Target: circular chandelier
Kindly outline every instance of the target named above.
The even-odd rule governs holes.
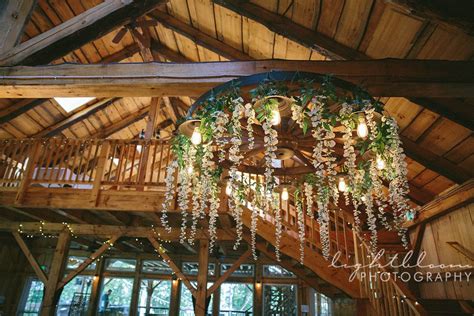
[[[234,249],[240,245],[243,230],[242,215],[245,208],[251,212],[251,245],[254,257],[259,213],[271,215],[275,223],[275,245],[277,258],[280,258],[279,246],[282,233],[282,223],[279,199],[290,201],[295,206],[300,244],[301,262],[304,257],[305,229],[304,214],[318,221],[323,256],[329,258],[329,209],[342,203],[353,208],[355,230],[370,229],[371,243],[374,252],[377,244],[377,230],[383,228],[397,231],[406,245],[405,230],[402,225],[406,213],[412,213],[407,198],[408,189],[406,164],[396,121],[382,113],[383,105],[357,86],[337,78],[313,73],[295,72],[271,72],[236,79],[212,89],[199,98],[190,109],[186,120],[178,128],[179,133],[172,139],[172,149],[176,159],[167,167],[165,200],[163,204],[161,219],[163,226],[169,230],[168,215],[176,193],[178,210],[182,213],[181,241],[193,244],[199,220],[208,217],[211,250],[216,240],[216,223],[219,209],[227,204],[236,224],[237,235]]]

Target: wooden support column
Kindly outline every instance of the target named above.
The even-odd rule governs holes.
[[[59,298],[61,291],[57,291],[57,286],[62,277],[64,273],[68,251],[69,250],[70,240],[71,237],[69,232],[66,231],[59,234],[57,245],[51,263],[49,272],[48,281],[45,286],[45,289],[42,306],[40,316],[55,316],[55,307]]]
[[[19,246],[25,255],[33,269],[38,278],[44,283],[42,284],[47,284],[48,279],[47,279],[46,275],[31,252],[28,247],[19,233],[15,232],[12,233]]]
[[[170,306],[169,315],[172,316],[179,316],[180,293],[181,281],[176,278],[172,280],[171,295]]]
[[[254,288],[254,294],[253,315],[256,316],[262,316],[262,309],[263,293],[262,272],[262,268],[263,268],[259,261],[257,261],[256,266]]]
[[[199,252],[199,269],[197,279],[197,288],[195,300],[195,305],[194,310],[196,316],[206,316],[207,284],[208,273],[209,251],[209,239],[200,239]]]
[[[210,295],[214,294],[213,296],[213,300],[212,315],[215,316],[219,316],[220,300],[221,287],[220,286]],[[216,262],[216,268],[215,275],[216,279],[219,279],[221,276],[221,264],[220,262]],[[208,295],[210,290],[210,288],[208,291]]]
[[[100,285],[102,281],[102,276],[104,269],[104,260],[102,260],[98,262],[96,269],[96,274],[93,279],[91,294],[87,314],[88,316],[92,316],[96,315],[96,312],[98,308],[100,291]]]
[[[140,291],[141,283],[140,275],[142,266],[142,260],[139,260],[136,268],[135,271],[134,281],[132,290],[132,294],[130,310],[130,316],[134,316],[138,315],[138,309],[137,311],[138,305],[139,295]]]

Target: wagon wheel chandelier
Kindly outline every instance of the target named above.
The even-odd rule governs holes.
[[[254,257],[259,214],[269,214],[274,218],[276,256],[280,257],[279,246],[282,233],[282,223],[279,199],[287,200],[291,197],[295,206],[299,233],[301,262],[304,258],[305,229],[304,214],[319,222],[320,240],[324,257],[329,258],[329,209],[343,202],[353,209],[356,230],[370,229],[372,250],[375,251],[377,243],[377,230],[383,228],[397,231],[406,245],[405,229],[401,226],[407,214],[413,214],[406,197],[408,190],[406,163],[395,120],[382,113],[383,105],[357,86],[342,80],[319,74],[299,72],[272,72],[235,79],[215,88],[201,96],[191,107],[186,120],[179,126],[179,133],[172,139],[172,149],[176,159],[167,167],[165,200],[162,206],[161,223],[169,231],[168,214],[176,194],[178,207],[182,216],[180,241],[193,244],[199,220],[207,217],[211,250],[216,240],[216,224],[219,209],[227,204],[236,224],[237,237],[234,248],[238,247],[242,239],[243,224],[242,217],[245,207],[251,211],[251,246]]]

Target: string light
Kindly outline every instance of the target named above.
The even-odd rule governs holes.
[[[272,109],[271,116],[271,120],[270,122],[272,125],[276,125],[280,124],[281,120],[281,116],[279,111],[278,108],[273,110]]]
[[[384,169],[386,165],[384,160],[379,156],[377,156],[376,161],[376,165],[378,170],[382,170]]]
[[[368,128],[364,117],[362,116],[360,116],[359,119],[359,123],[357,127],[357,135],[361,138],[366,138],[368,135]]]
[[[345,192],[347,191],[347,187],[344,177],[340,177],[339,179],[338,186],[338,190],[341,192]]]
[[[198,145],[200,144],[202,140],[202,136],[200,132],[198,127],[195,127],[193,133],[191,137],[191,141],[194,145]]]

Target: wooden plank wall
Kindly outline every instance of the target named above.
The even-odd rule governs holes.
[[[474,234],[472,234],[472,228],[474,224],[474,202],[431,222],[427,223],[422,242],[421,247],[426,253],[426,259],[422,262],[425,264],[438,264],[442,263],[447,264],[451,264],[474,265],[474,262],[462,254],[446,242],[455,241],[472,252],[474,248]],[[445,282],[419,283],[421,297],[425,299],[443,299],[472,300],[474,291],[473,276],[471,273],[470,283],[464,282],[452,282],[454,281]],[[413,231],[409,236],[413,239]],[[429,270],[436,273],[439,270]]]

